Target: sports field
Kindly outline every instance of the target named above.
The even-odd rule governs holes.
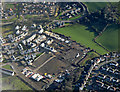
[[[89,48],[96,50],[98,53],[103,54],[107,53],[107,51],[103,49],[103,48],[99,46],[95,43],[92,41],[94,37],[94,32],[89,32],[91,31],[87,29],[89,28],[83,25],[76,24],[74,25],[62,28],[54,29],[53,32],[57,32],[66,36],[70,36],[72,40],[74,40],[87,47],[91,47]]]
[[[96,39],[97,42],[101,44],[106,48],[111,51],[115,51],[118,50],[118,32],[120,29],[120,27],[117,25],[114,24],[109,26],[108,27],[100,37]]]

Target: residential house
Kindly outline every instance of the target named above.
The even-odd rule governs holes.
[[[35,40],[36,34],[34,34],[25,41],[29,42],[32,41],[34,38]]]
[[[27,28],[28,27],[24,25],[22,28],[22,29],[24,32]]]
[[[44,31],[42,27],[38,32],[40,34],[42,34]]]
[[[32,24],[31,28],[36,28],[36,24]]]
[[[28,66],[29,65],[32,65],[33,64],[33,60],[31,60],[27,61]]]
[[[40,35],[42,36],[38,36],[37,40],[36,38],[35,41],[37,44],[41,43],[41,42],[46,40],[46,36],[44,35]]]
[[[22,40],[23,45],[26,45],[26,40]]]
[[[39,25],[38,24],[37,29],[41,29],[39,30],[43,29],[42,26],[43,25]]]
[[[12,55],[11,58],[14,62],[16,59],[14,55]]]
[[[18,29],[16,32],[16,35],[19,35],[20,33],[20,31]]]
[[[0,36],[0,45],[1,45],[6,42],[3,38],[3,37]]]
[[[53,40],[54,39],[50,39],[47,41],[45,42],[49,45],[52,44]]]
[[[0,53],[0,62],[4,61],[3,60],[2,53]]]
[[[15,28],[15,30],[19,30],[21,28],[17,25]]]
[[[20,61],[22,65],[26,65],[26,62],[22,60],[23,61]]]
[[[23,46],[20,44],[19,43],[18,47],[20,51],[23,50]]]

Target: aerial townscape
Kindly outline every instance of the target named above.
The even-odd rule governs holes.
[[[93,91],[97,92],[101,91],[106,92],[120,92],[120,51],[119,42],[120,20],[120,2],[109,2],[106,0],[106,2],[45,2],[47,1],[39,2],[1,2],[0,5],[1,14],[0,23],[0,72],[2,73],[2,77],[0,77],[0,81],[2,81],[2,90],[11,90],[46,91],[63,91],[67,92],[72,91],[78,92],[85,91]]]

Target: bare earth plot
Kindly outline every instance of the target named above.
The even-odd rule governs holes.
[[[65,69],[62,67],[66,67],[70,64],[66,64],[66,62],[61,61],[56,58],[55,58],[51,60],[46,64],[45,63],[44,67],[42,67],[37,71],[40,73],[52,73],[50,74],[54,73],[57,73]]]
[[[37,60],[33,62],[33,66],[34,65],[37,67],[41,65],[47,60],[51,57],[53,56],[49,54],[45,54],[41,56],[37,59]]]

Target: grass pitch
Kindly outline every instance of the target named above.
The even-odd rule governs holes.
[[[94,32],[89,32],[91,31],[87,29],[89,28],[83,25],[77,24],[74,25],[62,28],[54,29],[53,32],[56,32],[62,34],[66,36],[70,36],[72,40],[74,40],[78,42],[82,45],[87,46],[85,47],[90,47],[92,49],[96,50],[98,53],[103,54],[107,53],[107,51],[101,47],[97,45],[97,44],[92,41],[95,36],[94,37]]]
[[[101,44],[106,48],[111,51],[115,51],[118,50],[118,32],[120,29],[120,27],[118,25],[114,24],[109,26],[108,27],[105,31],[104,31],[102,35],[96,39],[97,42]]]

